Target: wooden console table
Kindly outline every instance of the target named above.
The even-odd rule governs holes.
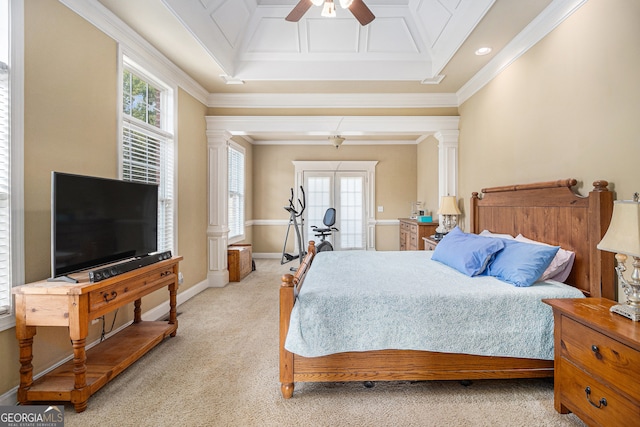
[[[168,336],[175,336],[178,325],[176,309],[176,298],[178,286],[178,266],[183,257],[176,256],[96,283],[90,283],[86,272],[69,275],[79,283],[40,281],[13,288],[16,306],[16,335],[19,342],[20,360],[20,384],[17,398],[22,405],[40,401],[52,402],[65,401],[73,403],[76,411],[81,412],[86,409],[89,397]],[[68,326],[73,349],[73,359],[33,382],[32,346],[37,326]],[[87,351],[85,349],[87,335],[91,321],[134,301],[134,319],[133,324]],[[141,321],[141,297],[164,287],[168,287],[170,309],[168,321]]]

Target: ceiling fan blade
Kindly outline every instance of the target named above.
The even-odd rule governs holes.
[[[362,0],[353,0],[353,2],[349,8],[353,15],[359,21],[362,26],[364,26],[368,24],[375,19],[375,16]]]
[[[311,0],[300,0],[298,3],[285,19],[291,22],[298,22],[313,4]]]

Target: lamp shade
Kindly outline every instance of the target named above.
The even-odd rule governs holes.
[[[598,249],[610,252],[626,254],[632,256],[640,257],[640,203],[633,201],[615,201],[613,211],[611,222],[605,235],[597,246]]]
[[[442,196],[439,209],[437,214],[444,215],[457,215],[462,214],[458,208],[456,200],[456,196]]]

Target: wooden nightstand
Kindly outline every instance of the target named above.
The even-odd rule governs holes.
[[[610,300],[599,298],[586,298],[584,299],[558,299],[542,300],[553,307],[555,329],[554,334],[555,355],[554,368],[554,408],[561,413],[573,412],[587,424],[604,426],[631,425],[640,426],[640,323],[632,321],[620,315],[609,312],[609,308],[616,303]]]
[[[438,245],[439,241],[435,240],[433,236],[422,237],[424,244],[424,250],[435,250],[435,247]]]

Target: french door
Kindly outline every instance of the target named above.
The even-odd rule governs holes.
[[[357,172],[348,172],[304,171],[303,175],[304,187],[306,195],[306,207],[304,220],[306,240],[315,240],[317,245],[320,241],[320,237],[315,236],[312,227],[325,228],[323,221],[326,210],[331,207],[336,209],[336,221],[334,226],[340,230],[327,237],[332,244],[335,250],[345,250],[366,249],[366,225],[367,217],[365,196],[367,173],[363,171]]]

